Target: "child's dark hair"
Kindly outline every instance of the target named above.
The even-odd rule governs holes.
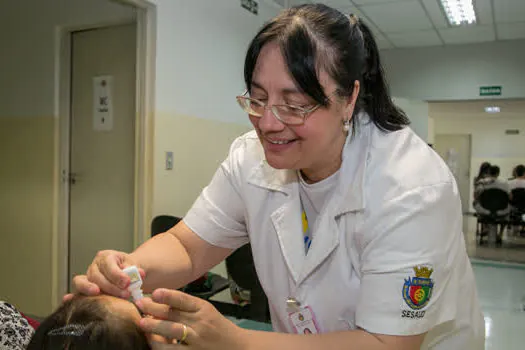
[[[338,94],[342,97],[352,96],[356,79],[361,84],[360,92],[352,120],[354,122],[359,111],[364,109],[377,127],[384,131],[393,131],[401,129],[410,123],[404,112],[394,104],[391,98],[383,69],[380,60],[378,47],[369,28],[356,17],[345,15],[337,10],[321,4],[307,4],[293,7],[284,11],[265,25],[251,42],[245,60],[244,77],[247,89],[251,91],[252,76],[261,50],[267,43],[276,42],[280,47],[289,71],[299,88],[321,105],[326,107],[330,103],[320,83],[318,73],[322,67],[338,85]]]
[[[151,349],[144,333],[133,321],[119,316],[109,311],[102,301],[93,298],[76,296],[62,305],[38,327],[28,346],[27,350],[111,350],[147,350]]]

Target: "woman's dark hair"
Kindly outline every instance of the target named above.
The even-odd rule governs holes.
[[[352,122],[361,109],[365,109],[375,125],[384,131],[393,131],[401,129],[410,123],[405,113],[392,102],[380,60],[378,47],[369,28],[354,16],[348,16],[323,4],[307,4],[293,7],[282,11],[280,15],[264,25],[252,41],[248,49],[245,61],[244,76],[247,89],[251,91],[253,73],[261,50],[267,43],[274,42],[278,43],[291,75],[300,89],[324,107],[328,106],[330,102],[320,83],[318,74],[321,69],[325,70],[338,86],[338,94],[343,97],[352,96],[355,80],[359,81],[361,87]]]
[[[492,165],[488,162],[483,162],[480,166],[478,173],[479,174],[475,177],[475,181],[477,181],[489,175],[491,166]]]
[[[151,349],[144,333],[133,321],[119,316],[109,311],[103,302],[94,298],[82,297],[77,296],[63,304],[38,327],[28,346],[27,350],[112,350],[116,349],[123,350],[147,350]]]

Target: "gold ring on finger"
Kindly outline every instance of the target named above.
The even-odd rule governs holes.
[[[188,330],[187,326],[183,324],[183,333],[181,339],[180,338],[179,342],[182,343],[187,339],[188,334]]]

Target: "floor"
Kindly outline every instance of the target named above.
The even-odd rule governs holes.
[[[473,264],[478,290],[480,301],[485,315],[486,337],[486,350],[521,350],[525,348],[525,312],[523,308],[525,307],[525,265],[502,263],[496,263],[473,259]]]
[[[464,230],[468,253],[471,258],[503,262],[511,262],[525,264],[525,238],[512,236],[507,235],[507,231],[505,231],[503,245],[500,247],[496,247],[480,246],[476,244],[475,232],[476,230],[476,220],[474,217],[466,216],[464,218]]]

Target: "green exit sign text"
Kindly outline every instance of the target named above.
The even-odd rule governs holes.
[[[502,87],[500,86],[481,86],[480,89],[480,96],[501,96],[502,92]]]

